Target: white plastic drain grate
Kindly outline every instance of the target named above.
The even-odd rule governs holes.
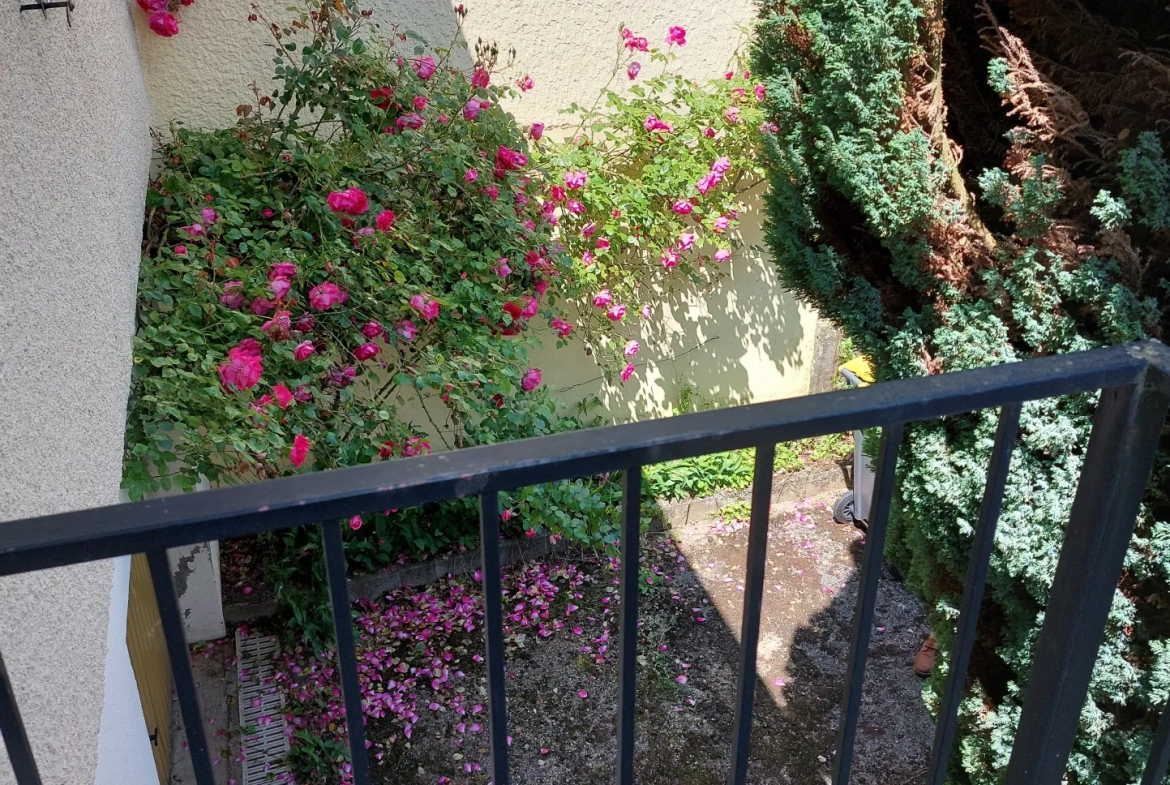
[[[245,729],[242,747],[244,752],[243,771],[243,785],[270,785],[274,783],[293,783],[292,777],[284,760],[290,749],[283,710],[283,696],[273,681],[275,670],[274,658],[279,648],[275,636],[251,635],[243,637],[236,631],[237,673],[239,680],[239,718],[241,727]],[[270,718],[265,724],[261,724],[261,718]]]

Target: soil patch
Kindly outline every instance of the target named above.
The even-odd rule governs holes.
[[[721,785],[727,778],[735,697],[748,525],[730,521],[646,536],[642,553],[636,760],[638,782],[689,785]],[[609,785],[614,777],[617,688],[617,561],[604,558],[568,556],[515,570],[506,579],[508,705],[512,780],[533,785]],[[829,496],[777,508],[771,521],[749,781],[763,785],[828,782],[838,721],[863,533],[832,523]],[[489,779],[488,728],[476,583],[469,580],[392,593],[385,601],[362,604],[365,693],[391,708],[368,722],[376,783],[485,785]],[[869,661],[852,782],[867,785],[900,785],[925,768],[933,727],[910,663],[927,631],[921,607],[898,583],[883,575]],[[294,651],[285,666],[300,669],[293,681],[291,706],[303,728],[337,726],[313,714],[326,704],[303,676],[315,668]],[[425,624],[451,631],[446,640],[407,646],[404,627]]]

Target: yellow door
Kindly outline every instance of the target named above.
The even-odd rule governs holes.
[[[127,646],[138,689],[160,783],[166,785],[169,779],[171,742],[170,730],[172,676],[156,599],[146,557],[142,554],[132,555],[127,628]]]

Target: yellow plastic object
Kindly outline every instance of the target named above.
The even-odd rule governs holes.
[[[855,375],[861,382],[862,387],[867,386],[875,381],[875,379],[872,368],[867,358],[859,356],[839,367],[839,371],[848,371]]]

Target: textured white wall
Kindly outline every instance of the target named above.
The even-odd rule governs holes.
[[[21,14],[15,2],[0,3],[0,178],[5,196],[0,201],[0,290],[5,294],[0,325],[0,521],[116,502],[119,487],[142,210],[149,159],[148,110],[128,0],[83,0],[67,28],[63,10]],[[110,561],[0,580],[0,644],[46,785],[94,782],[104,706],[109,722],[129,722],[141,712],[136,693],[118,695],[106,705],[107,639],[114,571]],[[13,782],[10,766],[0,751],[0,784]]]

